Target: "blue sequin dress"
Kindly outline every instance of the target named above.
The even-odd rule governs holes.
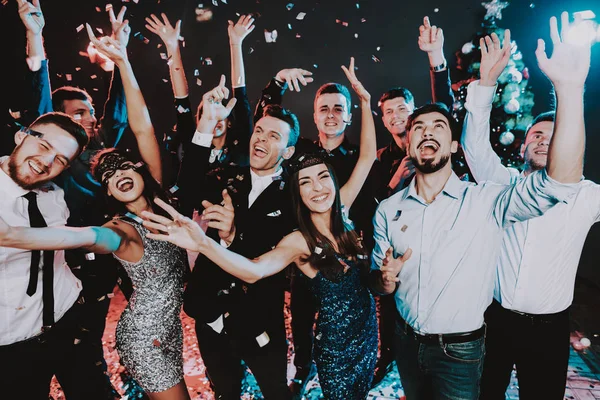
[[[325,398],[329,400],[338,399],[343,400],[366,399],[371,386],[377,357],[378,343],[378,334],[375,301],[368,288],[361,278],[359,267],[351,260],[331,257],[332,262],[339,262],[350,268],[334,280],[328,280],[320,271],[311,281],[312,289],[317,301],[318,315],[315,334],[315,357],[319,381]]]
[[[187,264],[187,256],[184,250],[170,243],[146,238],[148,230],[140,223],[121,220],[134,226],[143,241],[144,253],[140,261],[133,263],[114,257],[121,262],[133,282],[134,290],[129,302],[118,322],[116,330],[116,347],[123,364],[144,390],[151,392],[161,392],[174,386],[183,380],[183,335],[180,314],[183,298],[184,274]]]

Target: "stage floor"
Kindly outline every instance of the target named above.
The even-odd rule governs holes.
[[[594,344],[589,350],[579,353],[571,349],[570,361],[565,399],[587,400],[600,399],[600,358]],[[194,328],[194,321],[182,311],[181,315],[184,331],[184,360],[185,378],[192,400],[213,400],[214,397],[210,389],[204,366],[199,354]],[[126,300],[120,290],[116,288],[114,297],[111,302],[103,341],[105,356],[113,385],[125,400],[133,400],[134,395],[126,395],[127,390],[123,383],[120,373],[122,369],[119,364],[117,351],[114,350],[115,340],[114,334],[117,321],[126,304]],[[395,366],[382,382],[370,392],[369,400],[405,399]],[[248,373],[243,386],[244,392],[242,399],[263,399],[253,377]],[[322,398],[317,376],[307,385],[306,400],[314,400]],[[514,370],[512,382],[507,392],[507,399],[513,400],[518,398],[518,385]],[[51,396],[56,400],[64,398],[58,383],[54,380],[52,386]],[[292,378],[295,372],[292,361],[293,349],[289,347],[288,379]],[[289,293],[286,293],[286,323],[289,337],[290,333]],[[291,336],[287,339],[291,344]]]

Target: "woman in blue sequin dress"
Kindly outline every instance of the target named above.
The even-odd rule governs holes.
[[[312,279],[311,284],[319,306],[316,332],[315,357],[320,384],[326,399],[365,399],[370,388],[377,356],[378,334],[374,299],[367,285],[368,258],[347,217],[347,213],[363,185],[376,155],[375,129],[370,104],[370,96],[355,77],[353,58],[349,68],[342,67],[360,99],[362,118],[360,156],[349,180],[342,188],[338,188],[333,170],[326,162],[324,154],[303,154],[290,165],[289,184],[300,229],[288,235],[271,251],[254,260],[250,260],[230,251],[206,236],[196,223],[178,213],[168,204],[157,201],[174,219],[167,223],[160,217],[143,213],[150,221],[144,221],[145,226],[168,234],[148,234],[152,238],[167,241],[188,249],[201,252],[227,272],[249,283],[277,273],[294,261],[304,274]],[[330,110],[328,118],[339,123],[348,119],[347,111]]]

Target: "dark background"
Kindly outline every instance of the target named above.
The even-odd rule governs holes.
[[[381,0],[377,1],[305,0],[227,0],[227,5],[221,0],[196,0],[139,0],[139,2],[112,2],[117,13],[122,4],[128,7],[127,16],[132,27],[129,56],[147,101],[158,134],[162,136],[171,130],[175,122],[167,64],[160,55],[164,48],[157,48],[160,39],[144,28],[144,18],[152,13],[165,12],[172,22],[182,18],[182,34],[186,42],[182,52],[193,104],[197,105],[203,93],[217,84],[221,73],[226,73],[229,86],[230,64],[227,30],[227,19],[237,20],[237,13],[255,13],[257,29],[246,38],[244,46],[247,86],[253,107],[262,88],[278,70],[288,67],[301,67],[314,72],[315,82],[298,93],[286,94],[284,105],[299,115],[303,136],[316,138],[312,116],[313,97],[318,86],[328,81],[347,82],[339,65],[348,64],[350,56],[356,57],[357,74],[373,97],[373,107],[381,93],[393,86],[406,86],[414,93],[417,105],[430,101],[428,61],[417,45],[418,29],[424,15],[429,15],[432,23],[443,28],[445,35],[445,54],[451,66],[456,62],[454,54],[480,30],[485,10],[477,0],[431,1]],[[110,26],[104,3],[94,0],[41,0],[46,22],[44,34],[53,87],[69,84],[84,88],[92,94],[97,111],[101,113],[110,75],[78,53],[87,49],[88,41],[85,29],[77,33],[77,27],[87,22],[109,34]],[[545,38],[551,52],[548,19],[564,10],[573,12],[591,9],[600,15],[600,3],[596,0],[515,0],[503,12],[498,26],[510,29],[531,73],[529,82],[535,95],[534,114],[548,110],[552,100],[550,84],[537,67],[534,53],[537,37]],[[22,105],[25,39],[15,0],[0,3],[1,50],[3,70],[0,80],[2,127],[9,122],[8,108],[19,110]],[[598,137],[600,121],[600,43],[593,47],[591,71],[587,81],[586,104],[587,149],[585,175],[589,179],[600,183],[600,141]],[[579,273],[580,278],[600,287],[600,272],[597,265],[596,249],[600,236],[600,226],[591,230],[584,250]],[[195,10],[200,3],[212,10],[214,18],[206,22],[197,22]],[[390,137],[377,116],[378,146],[388,144]],[[360,115],[355,115],[355,122],[347,131],[351,140],[357,141]],[[266,43],[263,31],[278,30],[276,43]],[[138,32],[149,40],[148,44],[133,35]],[[307,13],[303,20],[295,19],[299,12]],[[213,65],[203,65],[207,57],[211,58]],[[66,74],[72,74],[72,81],[66,81]],[[196,78],[202,79],[202,86],[196,85]],[[294,4],[290,11],[286,7],[288,3]],[[3,135],[11,134],[4,128]]]

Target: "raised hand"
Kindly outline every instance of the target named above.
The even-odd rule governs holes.
[[[480,85],[485,86],[495,86],[500,75],[507,65],[510,58],[511,52],[510,30],[506,29],[504,36],[503,46],[500,45],[500,40],[495,32],[490,35],[480,39],[480,45],[482,57],[480,67]]]
[[[41,9],[39,0],[35,0],[31,3],[26,0],[17,0],[18,4],[18,12],[21,19],[26,29],[28,34],[36,35],[40,35],[45,25],[45,20]]]
[[[165,14],[161,12],[162,22],[158,17],[151,13],[151,18],[146,17],[145,20],[148,23],[144,26],[154,34],[158,35],[168,49],[176,49],[179,45],[179,40],[181,28],[181,20],[177,21],[174,27],[172,25]]]
[[[444,41],[443,30],[434,25],[432,26],[430,22],[429,17],[425,16],[423,20],[423,24],[419,28],[419,33],[418,44],[420,49],[425,52],[429,53],[437,51],[442,51]]]
[[[393,255],[393,249],[391,246],[386,252],[380,269],[382,273],[382,279],[385,284],[401,282],[398,276],[405,262],[411,257],[412,253],[412,249],[408,248],[406,252],[399,258],[395,258]]]
[[[127,8],[123,5],[119,13],[116,17],[113,9],[111,6],[108,11],[110,23],[111,23],[112,33],[111,37],[117,40],[124,48],[128,45],[131,29],[128,23],[128,20],[124,20],[124,16]]]
[[[100,39],[96,38],[90,25],[86,22],[86,29],[88,33],[89,38],[91,42],[98,51],[109,59],[116,64],[119,64],[127,60],[126,47],[122,45],[119,41],[110,37],[103,37]],[[124,22],[119,29],[121,30],[125,28],[128,24],[128,22]]]
[[[371,98],[370,93],[366,90],[362,84],[355,75],[354,57],[351,57],[349,67],[341,66],[342,69],[346,75],[346,76],[350,82],[353,89],[356,93],[361,101],[361,102],[365,103],[369,103]]]
[[[569,22],[569,15],[566,11],[561,14],[561,31],[559,36],[557,19],[553,16],[550,20],[550,34],[553,44],[553,49],[552,56],[548,58],[545,51],[545,43],[543,39],[538,39],[538,46],[536,51],[536,55],[540,69],[552,82],[554,86],[566,86],[574,88],[582,88],[589,72],[591,53],[591,41],[581,41],[577,33],[583,22],[580,17],[576,17],[574,22]]]
[[[225,85],[226,80],[225,75],[221,75],[220,82],[218,86],[203,95],[202,104],[202,108],[203,108],[201,120],[212,121],[222,121],[228,117],[233,109],[237,101],[235,97],[229,100],[225,107],[221,102],[229,97],[229,89]]]
[[[241,15],[238,20],[235,24],[230,19],[228,22],[228,33],[231,45],[240,45],[243,41],[245,37],[255,29],[254,21],[254,17],[250,15]]]
[[[235,228],[234,221],[235,213],[231,198],[226,189],[222,191],[223,200],[221,204],[213,204],[206,200],[202,201],[202,204],[205,208],[202,214],[202,219],[208,221],[208,227],[218,229],[220,238],[229,244],[232,242],[235,236]]]
[[[286,82],[290,91],[295,91],[299,92],[301,90],[300,85],[307,86],[308,83],[312,83],[314,80],[312,77],[313,73],[307,70],[299,68],[291,68],[289,69],[284,69],[278,72],[275,79],[281,82]]]
[[[176,211],[173,207],[156,197],[154,202],[169,214],[171,219],[146,211],[141,212],[142,217],[149,219],[142,222],[145,227],[160,233],[148,233],[147,237],[151,239],[170,242],[178,246],[192,251],[201,252],[208,242],[208,238],[198,224],[189,218],[184,216]]]

